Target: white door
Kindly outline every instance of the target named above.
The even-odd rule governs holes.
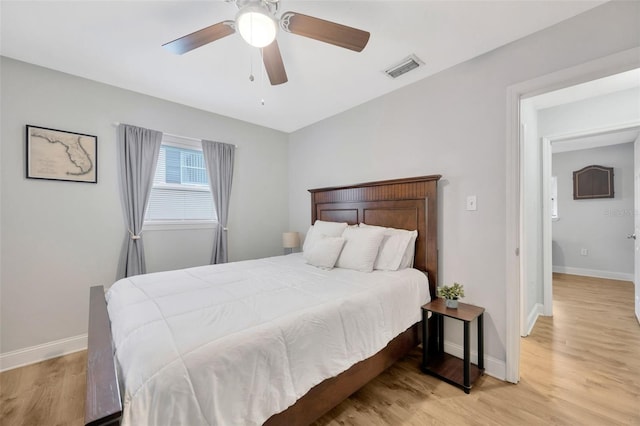
[[[634,218],[634,234],[636,237],[634,245],[635,249],[634,258],[634,272],[635,294],[635,315],[640,323],[640,215],[638,214],[640,211],[640,136],[634,141],[634,207],[635,211]]]

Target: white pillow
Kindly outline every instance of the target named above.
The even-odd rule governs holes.
[[[311,245],[312,240],[313,238],[312,233],[313,235],[313,225],[311,225],[308,230],[305,236],[302,249],[304,253]]]
[[[375,226],[371,226],[361,223],[360,226],[364,228],[380,229],[384,231],[384,236],[374,264],[374,269],[379,270],[395,271],[399,269],[404,256],[412,236],[412,232],[410,231],[391,228],[387,228]]]
[[[410,231],[412,235],[407,248],[404,255],[400,265],[399,269],[412,268],[414,265],[415,252],[415,248],[416,240],[418,235],[418,231],[417,230],[413,231]]]
[[[307,250],[315,241],[320,239],[324,236],[333,237],[340,237],[348,225],[346,222],[339,223],[337,222],[331,222],[316,220],[313,226],[310,227],[306,235],[303,247],[303,252]]]
[[[332,269],[334,266],[340,254],[346,239],[339,237],[322,237],[313,242],[313,244],[304,251],[303,256],[307,263],[323,269]]]
[[[403,269],[413,266],[413,262],[415,251],[415,243],[417,236],[417,231],[411,231],[393,228],[388,228],[369,225],[361,223],[360,227],[364,228],[383,229],[385,236],[383,240],[374,265],[374,269],[381,270],[391,270],[391,271]]]
[[[384,236],[384,229],[378,229],[350,227],[344,230],[343,236],[346,241],[336,265],[340,268],[352,269],[364,272],[372,272],[380,245]]]

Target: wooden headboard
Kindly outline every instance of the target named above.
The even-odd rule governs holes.
[[[317,220],[344,222],[351,224],[366,223],[366,224],[418,231],[414,267],[427,273],[432,298],[436,298],[436,290],[438,275],[437,228],[437,183],[442,175],[432,175],[419,177],[364,183],[348,186],[314,189],[310,189],[312,206],[312,224]]]

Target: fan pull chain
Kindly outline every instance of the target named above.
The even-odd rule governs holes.
[[[253,68],[253,57],[251,49],[250,50],[250,72],[249,79],[252,83],[254,81]]]

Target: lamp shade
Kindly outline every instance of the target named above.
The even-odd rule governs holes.
[[[236,23],[238,30],[245,41],[251,45],[259,48],[264,47],[272,43],[275,38],[277,29],[277,24],[264,8],[260,6],[246,6],[239,11],[236,17]]]
[[[285,232],[282,236],[283,248],[294,248],[299,247],[300,243],[300,240],[298,232]]]

